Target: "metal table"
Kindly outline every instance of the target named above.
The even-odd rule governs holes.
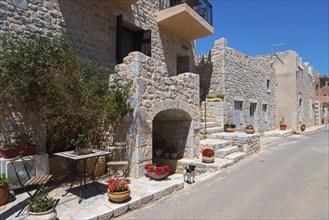
[[[95,167],[100,156],[104,156],[110,154],[110,152],[106,151],[97,150],[93,150],[93,152],[89,154],[82,155],[78,155],[73,152],[75,151],[67,151],[58,153],[54,153],[54,155],[66,158],[69,164],[70,168],[70,175],[72,179],[72,181],[70,187],[65,194],[61,195],[63,196],[67,195],[69,191],[72,187],[76,179],[79,179],[80,184],[80,188],[79,203],[81,203],[82,199],[82,193],[83,185],[82,181],[84,181],[85,188],[87,189],[86,182],[86,177],[91,176],[93,181],[93,184],[97,190],[97,191],[101,193],[96,184],[95,183],[95,177],[94,173]],[[95,162],[93,166],[92,172],[87,174],[86,171],[86,160],[90,158],[96,158]],[[82,170],[80,166],[81,165],[80,161],[83,161]],[[75,160],[76,164],[72,162]]]

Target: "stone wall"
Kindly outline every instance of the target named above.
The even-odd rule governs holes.
[[[143,167],[148,163],[152,162],[152,147],[153,137],[152,135],[154,119],[158,116],[162,116],[157,122],[162,121],[162,124],[167,124],[163,129],[169,129],[169,124],[175,120],[180,121],[180,119],[189,119],[190,123],[188,128],[186,122],[182,121],[181,124],[186,129],[185,146],[182,157],[187,158],[192,158],[196,153],[200,138],[199,133],[200,120],[199,113],[199,75],[191,73],[184,73],[177,76],[169,77],[165,68],[165,64],[138,52],[132,52],[125,58],[123,64],[116,65],[115,70],[120,76],[133,82],[132,90],[132,94],[130,102],[134,109],[132,121],[129,128],[128,137],[129,154],[131,176],[138,177],[143,176]]]
[[[168,75],[177,75],[177,56],[189,56],[190,61],[188,69],[193,73],[195,64],[194,55],[194,42],[187,41],[177,36],[173,33],[159,26],[156,21],[156,13],[159,8],[159,4],[163,4],[167,0],[137,0],[132,5],[122,6],[114,1],[102,0],[93,1],[85,0],[64,0],[60,1],[54,0],[6,0],[0,2],[0,31],[6,34],[10,33],[22,33],[26,35],[37,34],[42,34],[48,36],[61,33],[65,29],[78,45],[84,55],[106,65],[114,65],[116,61],[116,19],[118,15],[122,15],[125,22],[129,25],[146,30],[151,28],[151,52],[154,59],[165,63],[164,67],[168,70]]]
[[[306,124],[307,126],[311,126],[315,125],[315,84],[318,80],[318,75],[316,71],[312,67],[307,64],[299,65],[296,72],[297,100],[297,111],[298,127],[302,123]]]
[[[288,51],[277,53],[278,59],[274,60],[273,66],[277,77],[278,87],[277,97],[278,103],[278,117],[285,117],[285,122],[289,129],[293,129],[293,131],[298,132],[300,123],[304,123],[307,126],[312,126],[316,124],[315,94],[316,89],[316,85],[319,85],[319,80],[318,73],[307,63],[303,63],[296,52],[290,50]],[[279,126],[279,121],[277,123]]]
[[[271,64],[267,58],[262,56],[254,57],[250,57],[238,51],[228,47],[226,40],[222,38],[216,41],[214,47],[211,51],[211,62],[208,61],[207,66],[210,62],[212,66],[212,75],[209,74],[209,67],[204,66],[202,69],[199,62],[198,72],[200,76],[200,83],[202,88],[209,88],[209,90],[204,92],[206,94],[224,94],[224,110],[223,114],[225,123],[235,123],[234,114],[234,102],[238,101],[242,103],[240,115],[240,124],[236,124],[237,128],[244,129],[247,125],[251,124],[250,117],[250,103],[256,103],[256,108],[254,118],[254,126],[258,132],[274,129],[276,125],[276,79]],[[263,113],[263,105],[267,106],[266,113]],[[269,85],[267,89],[267,81],[269,81]],[[205,77],[211,76],[210,80]]]
[[[167,0],[136,0],[133,4],[124,6],[114,1],[104,0],[91,1],[87,0],[5,0],[0,2],[0,34],[7,36],[11,33],[12,34],[18,33],[26,36],[33,35],[42,35],[50,37],[61,34],[65,31],[71,36],[80,52],[87,57],[108,66],[114,66],[116,59],[116,22],[117,16],[122,15],[125,25],[146,30],[151,28],[151,48],[152,60],[149,67],[158,66],[156,70],[160,73],[155,77],[177,75],[177,57],[189,56],[188,69],[194,72],[195,60],[194,58],[195,52],[194,42],[187,41],[179,37],[173,33],[158,25],[156,21],[156,14],[161,4],[168,2]],[[183,74],[175,78],[168,78],[160,90],[165,93],[153,93],[152,88],[141,79],[136,84],[141,87],[138,89],[148,88],[150,93],[142,96],[133,95],[133,102],[138,102],[142,99],[143,105],[148,106],[155,100],[164,99],[170,99],[187,100],[186,94],[180,94],[179,89],[185,88],[185,84],[189,85],[194,80],[195,76],[191,74]],[[5,113],[0,111],[1,117],[0,141],[6,141],[12,136],[18,136],[34,134],[40,134],[40,137],[31,137],[41,144],[40,151],[45,151],[45,141],[44,132],[40,132],[34,128],[32,129],[28,122],[28,115],[22,112],[18,112],[21,116],[20,121],[12,120],[10,123],[7,115],[16,114],[17,112]],[[107,145],[113,138],[110,130],[102,139],[102,145]],[[128,70],[133,73],[140,70],[138,66],[130,65]],[[146,79],[154,69],[144,72]],[[193,102],[198,99],[198,95],[194,95]],[[184,82],[185,78],[190,82]],[[138,137],[144,140],[146,137]],[[198,115],[194,110],[193,114]],[[20,131],[24,128],[26,131]],[[174,82],[179,84],[173,85]]]

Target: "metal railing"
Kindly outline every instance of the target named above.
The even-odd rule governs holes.
[[[195,11],[205,20],[211,25],[213,25],[212,16],[212,5],[206,0],[164,0],[160,1],[160,10],[162,10],[181,4],[185,3],[188,5]]]

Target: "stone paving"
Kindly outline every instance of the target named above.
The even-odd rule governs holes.
[[[102,193],[97,192],[92,183],[87,184],[88,188],[84,193],[82,202],[78,205],[79,195],[79,189],[78,184],[74,186],[65,197],[61,197],[69,187],[68,182],[55,183],[57,182],[50,183],[46,190],[49,195],[60,201],[56,207],[59,219],[107,219],[119,216],[131,210],[137,209],[147,204],[160,199],[188,185],[184,183],[182,174],[173,174],[168,179],[161,181],[151,180],[145,177],[137,179],[131,179],[129,184],[131,191],[131,195],[129,200],[123,203],[117,204],[111,203],[108,199],[106,192],[107,188],[105,181],[106,178],[99,179],[97,185]],[[207,179],[226,167],[233,165],[235,161],[218,158],[217,157],[214,164],[203,164],[200,159],[186,159],[185,163],[196,164],[198,169],[207,169],[207,172],[196,175],[196,182],[200,182]],[[6,205],[0,207],[1,219],[13,219],[24,204],[24,200],[28,198],[27,194],[21,190],[16,190],[16,196],[9,199]],[[261,136],[261,145],[265,144],[277,139],[284,138],[284,134],[280,137],[276,136],[275,137]],[[306,129],[305,134],[311,133],[326,126],[326,125],[310,127]],[[25,209],[17,219],[25,219],[29,218]]]

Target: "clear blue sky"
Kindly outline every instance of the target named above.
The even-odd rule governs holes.
[[[303,62],[309,62],[322,75],[329,75],[328,66],[328,0],[257,0],[253,1],[249,0],[209,0],[213,7],[213,23],[215,30],[215,35],[197,40],[197,54],[208,53],[213,46],[215,40],[223,37],[227,39],[229,47],[236,49],[250,56],[252,56],[271,53],[271,44],[286,42],[288,44],[281,46],[274,47],[275,52],[290,50],[294,50],[303,58]]]

